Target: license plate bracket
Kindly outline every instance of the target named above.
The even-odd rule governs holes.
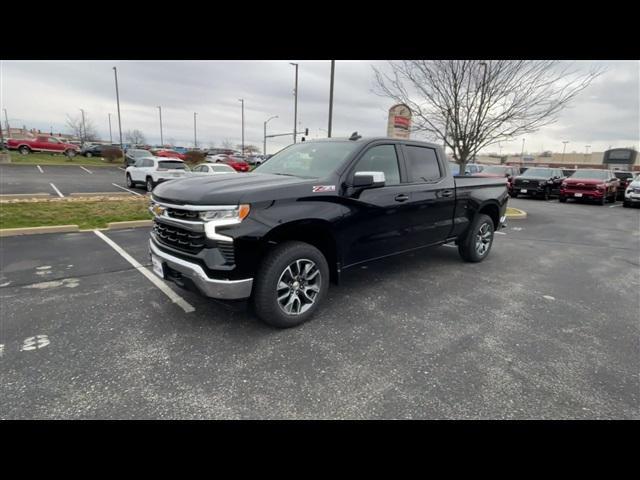
[[[162,261],[156,256],[152,254],[151,256],[153,272],[158,276],[163,279],[165,278],[164,271],[164,269]]]
[[[581,193],[576,193],[575,192],[574,197],[579,198],[583,196],[583,194]]]
[[[523,193],[527,193],[527,189],[521,189],[520,192]]]

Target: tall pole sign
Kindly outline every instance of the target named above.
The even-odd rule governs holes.
[[[411,110],[406,104],[396,104],[389,109],[387,132],[387,136],[393,138],[410,139],[411,119]]]

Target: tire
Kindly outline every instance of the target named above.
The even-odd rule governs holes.
[[[511,198],[518,198],[518,194],[517,192],[514,192],[510,193]]]
[[[327,293],[329,281],[329,268],[326,259],[320,250],[309,244],[297,241],[289,241],[279,245],[267,254],[260,267],[256,276],[253,290],[252,301],[255,312],[262,321],[274,327],[281,328],[288,328],[297,326],[309,320],[316,312]],[[299,289],[297,280],[306,269],[311,276],[307,281],[305,290]],[[285,289],[277,289],[281,283],[288,285]]]
[[[630,202],[629,202],[625,200],[623,202],[623,207],[626,208],[630,208],[631,206]]]
[[[492,247],[494,235],[494,227],[493,220],[488,216],[484,214],[477,214],[466,235],[463,240],[458,243],[458,250],[460,255],[466,262],[479,262],[485,259],[488,255]]]
[[[550,190],[549,188],[545,188],[543,193],[542,196],[545,201],[547,201],[549,200],[551,195],[550,194]]]
[[[86,152],[85,155],[88,158],[90,158],[94,155],[90,152]]]
[[[559,202],[562,203],[566,203],[567,201],[567,197],[560,195],[559,198]]]
[[[135,182],[133,182],[129,173],[127,173],[126,176],[126,184],[128,188],[132,188],[135,187]]]
[[[615,203],[616,201],[617,194],[615,193],[608,197],[607,201],[610,203]]]
[[[68,158],[72,158],[76,156],[76,151],[71,149],[64,152],[64,153]]]
[[[27,155],[31,153],[31,149],[27,146],[20,146],[18,150],[21,155]]]
[[[605,205],[606,198],[603,194],[603,197],[597,201],[598,205]]]
[[[152,192],[154,187],[155,187],[155,183],[154,183],[152,178],[151,177],[147,177],[145,184],[147,192]]]

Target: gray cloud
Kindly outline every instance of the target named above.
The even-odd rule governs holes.
[[[2,107],[8,110],[11,124],[64,132],[66,114],[77,115],[80,108],[85,109],[103,138],[108,138],[107,114],[111,113],[115,141],[117,134],[117,125],[114,82],[112,66],[118,67],[123,130],[139,128],[153,144],[159,142],[158,105],[163,107],[164,139],[173,139],[180,144],[189,145],[193,143],[193,111],[198,112],[198,139],[200,144],[221,143],[225,138],[239,144],[241,136],[239,98],[245,98],[245,137],[247,143],[262,145],[264,120],[273,115],[280,116],[269,123],[269,133],[284,133],[293,130],[293,91],[294,69],[287,61],[187,61],[65,62],[51,61],[27,62],[3,61],[0,70]],[[640,80],[639,62],[577,62],[578,69],[605,66],[606,72],[576,99],[571,108],[562,113],[557,122],[526,138],[527,149],[560,149],[562,140],[568,139],[580,152],[584,144],[591,144],[594,151],[606,148],[610,145],[625,146],[639,143],[639,100]],[[333,135],[347,135],[356,130],[365,136],[384,135],[386,128],[386,112],[391,102],[372,93],[373,79],[371,65],[384,66],[384,62],[356,61],[337,61],[335,82]],[[326,135],[318,129],[327,129],[330,61],[300,61],[298,118],[302,129],[310,128],[310,138]],[[291,137],[269,139],[269,150],[274,151],[290,143]],[[513,151],[520,151],[521,138],[502,147],[504,153],[513,144]]]

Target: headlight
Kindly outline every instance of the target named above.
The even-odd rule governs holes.
[[[598,184],[596,187],[597,189],[602,190],[606,188],[606,184]]]
[[[233,225],[241,223],[248,215],[250,211],[250,205],[246,204],[241,204],[241,205],[229,207],[222,207],[218,209],[200,212],[200,217],[205,223],[205,233],[207,237],[214,240],[233,241],[231,237],[226,236],[216,232],[216,227]]]
[[[568,184],[566,182],[562,182],[561,187],[566,188]]]

